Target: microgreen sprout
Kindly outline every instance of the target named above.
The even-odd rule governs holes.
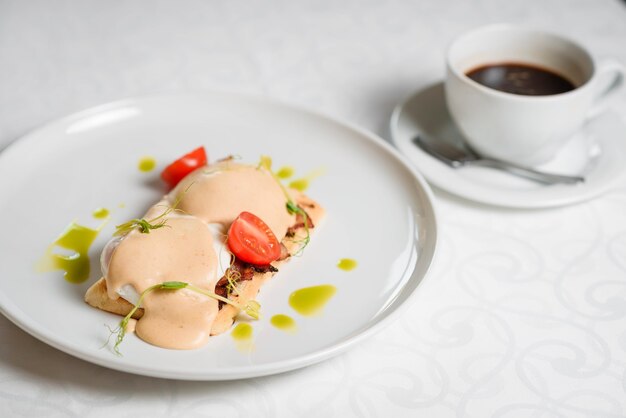
[[[133,219],[125,223],[116,226],[116,231],[114,232],[114,236],[118,236],[125,235],[136,228],[140,233],[150,233],[151,230],[153,230],[168,226],[166,223],[166,219],[162,219],[160,222],[156,223],[152,220],[149,221],[143,218],[139,219]]]
[[[135,229],[142,233],[148,234],[150,231],[168,226],[166,217],[171,213],[175,211],[180,211],[177,207],[182,199],[194,182],[191,182],[177,198],[172,206],[168,207],[158,216],[150,220],[143,218],[139,219],[137,218],[116,226],[116,230],[112,236],[120,236],[125,235]]]
[[[230,256],[230,262],[228,267],[224,271],[224,276],[228,283],[226,287],[227,295],[233,294],[238,295],[238,292],[236,287],[237,283],[241,278],[241,273],[233,268],[236,259],[234,255],[228,247],[228,237],[226,234],[224,241],[224,246],[222,247],[222,251],[227,251]]]
[[[260,304],[255,300],[251,300],[243,305],[218,295],[213,292],[207,290],[182,281],[167,281],[149,287],[141,293],[137,302],[131,310],[120,322],[117,328],[110,329],[111,335],[116,334],[114,351],[117,355],[121,355],[119,347],[125,336],[128,323],[132,317],[140,307],[146,295],[156,290],[175,291],[175,290],[186,289],[206,296],[231,305],[240,310],[244,311],[248,315],[254,319],[260,319]],[[109,340],[107,339],[106,346]]]
[[[241,273],[229,267],[225,272],[225,276],[228,282],[226,289],[228,295],[233,294],[238,295],[237,286],[236,288],[237,283],[241,278]]]
[[[293,242],[300,244],[299,249],[292,255],[297,256],[301,254],[310,241],[310,235],[309,224],[310,222],[308,214],[299,206],[294,203],[293,201],[289,200],[286,204],[287,211],[291,214],[300,215],[302,218],[306,236],[299,240]]]

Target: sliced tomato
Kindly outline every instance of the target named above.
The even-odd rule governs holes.
[[[267,265],[276,260],[280,257],[281,251],[280,243],[270,228],[257,216],[249,212],[243,211],[235,220],[231,225],[229,229],[227,242],[230,249],[237,258],[245,262],[257,265]]]
[[[207,158],[205,150],[203,146],[202,146],[195,149],[189,153],[178,159],[166,167],[161,174],[161,178],[171,187],[175,186],[186,176],[197,168],[207,164]]]

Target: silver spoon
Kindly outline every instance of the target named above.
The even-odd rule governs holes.
[[[500,160],[483,157],[468,149],[463,149],[443,141],[428,141],[417,135],[412,141],[422,150],[454,168],[458,168],[471,165],[499,169],[528,179],[547,184],[554,184],[558,183],[573,184],[584,182],[584,177],[563,175],[548,173],[539,171]]]

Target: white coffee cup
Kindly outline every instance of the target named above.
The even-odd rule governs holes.
[[[587,50],[575,42],[555,34],[511,25],[500,24],[482,27],[463,34],[452,43],[447,53],[447,74],[445,84],[446,101],[453,119],[472,148],[483,155],[530,166],[542,164],[553,158],[558,151],[582,126],[586,120],[602,112],[606,107],[607,99],[615,94],[624,82],[625,73],[624,66],[614,61],[609,61],[598,64]],[[471,79],[465,74],[481,66],[505,63],[520,63],[550,70],[572,82],[576,88],[565,93],[537,96],[508,93],[485,86]]]

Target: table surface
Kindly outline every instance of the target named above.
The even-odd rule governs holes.
[[[436,189],[441,231],[440,255],[417,297],[392,325],[340,356],[307,368],[275,376],[238,381],[206,383],[155,379],[114,372],[73,358],[43,344],[0,316],[0,416],[56,417],[219,416],[286,417],[290,416],[567,417],[626,417],[626,184],[600,197],[574,206],[548,210],[505,210],[465,201]],[[266,96],[301,105],[352,121],[388,139],[387,125],[393,107],[415,91],[442,78],[444,50],[452,38],[467,29],[490,22],[518,22],[558,31],[579,40],[599,57],[613,57],[626,64],[626,6],[618,0],[332,1],[106,1],[0,1],[0,145],[6,144],[43,123],[92,105],[134,95],[216,88]],[[626,93],[615,102],[615,111],[626,116]]]

